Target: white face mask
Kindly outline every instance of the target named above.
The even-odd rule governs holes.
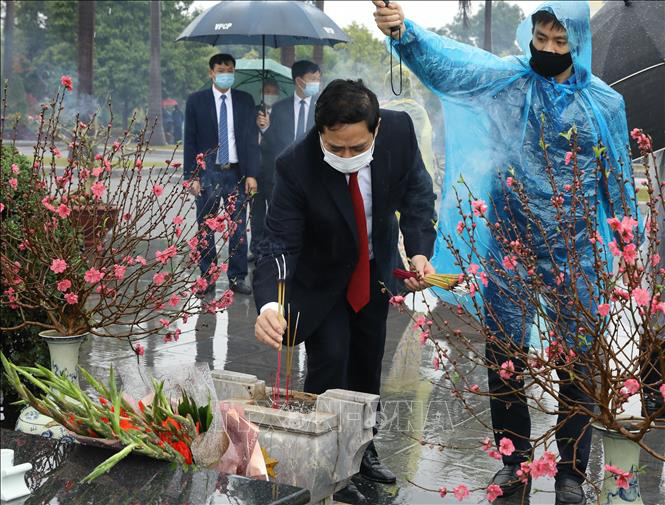
[[[362,168],[370,164],[373,159],[373,154],[376,135],[369,150],[355,156],[347,158],[340,157],[325,149],[321,135],[320,137],[320,142],[321,148],[324,154],[324,161],[336,170],[346,175],[357,172]]]

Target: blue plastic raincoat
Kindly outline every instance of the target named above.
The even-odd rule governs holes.
[[[633,180],[623,98],[590,72],[592,52],[588,2],[576,1],[545,2],[537,9],[551,12],[567,30],[574,70],[572,78],[562,84],[538,74],[529,66],[532,23],[529,15],[517,30],[517,39],[525,54],[520,56],[499,57],[485,51],[430,32],[407,20],[406,29],[400,42],[388,41],[411,71],[441,99],[444,108],[446,163],[443,198],[438,223],[439,231],[432,263],[438,272],[460,271],[444,239],[446,234],[464,258],[479,262],[455,231],[460,218],[457,196],[465,203],[464,211],[468,213],[468,189],[460,181],[461,176],[476,199],[502,198],[506,177],[510,174],[524,186],[529,196],[531,208],[545,225],[545,235],[535,247],[544,247],[544,242],[554,245],[557,264],[565,264],[566,250],[558,241],[551,185],[547,177],[540,137],[542,124],[549,156],[561,188],[574,181],[571,167],[565,165],[565,157],[570,148],[568,141],[560,135],[575,125],[578,132],[578,166],[586,175],[582,182],[584,194],[590,199],[599,198],[597,221],[599,232],[606,244],[612,240],[607,218],[609,213],[608,201],[594,172],[596,162],[593,147],[602,141],[612,162],[608,180],[610,200],[621,203],[621,194],[631,202],[630,215],[635,218],[637,214],[632,186],[620,188],[615,175],[618,170],[622,180]],[[501,319],[508,337],[525,344],[524,327],[529,328],[534,316],[532,309],[525,314],[499,294],[506,286],[497,285],[491,280],[483,295]],[[477,256],[495,259],[501,265],[503,253],[484,226],[477,226]],[[582,225],[575,237],[586,274],[593,275],[591,246],[586,228]],[[548,282],[555,282],[551,259],[543,257],[542,272]],[[587,283],[578,282],[579,295],[587,300],[589,309],[595,313],[591,293],[585,292]],[[514,202],[507,202],[524,224],[526,219]],[[441,297],[452,303],[460,302],[448,292],[440,292]],[[466,307],[479,318],[467,296]],[[616,208],[614,214],[621,219],[624,212]]]

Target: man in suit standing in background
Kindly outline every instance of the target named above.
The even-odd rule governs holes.
[[[400,288],[392,274],[394,268],[403,267],[398,248],[398,227],[402,231],[406,253],[420,277],[435,272],[428,260],[433,250],[435,231],[432,220],[435,199],[430,178],[421,158],[412,121],[406,113],[379,109],[378,99],[362,82],[340,79],[329,83],[316,104],[314,129],[279,156],[276,163],[274,190],[265,223],[265,235],[259,246],[259,256],[253,278],[255,302],[260,312],[255,327],[256,339],[275,348],[280,346],[286,325],[284,315],[277,311],[277,259],[284,256],[287,262],[286,295],[292,316],[299,311],[298,338],[304,340],[307,356],[307,373],[303,391],[318,394],[335,387],[379,395],[389,301],[381,283],[396,293]],[[359,471],[364,478],[382,483],[395,483],[395,475],[380,462],[376,449],[371,442],[363,457]],[[363,496],[352,483],[335,495],[335,500],[350,503],[364,502]],[[424,289],[428,285],[414,278],[405,281],[410,290]],[[399,227],[395,214],[400,211]]]
[[[261,162],[258,177],[258,184],[259,190],[252,200],[250,220],[251,228],[251,236],[249,262],[254,261],[257,250],[257,246],[262,236],[266,210],[272,191],[272,183],[274,167],[274,158],[265,149],[266,145],[263,141],[264,137],[270,126],[273,106],[278,102],[280,89],[278,83],[272,79],[266,79],[263,84],[263,105],[257,106],[257,126],[259,130],[259,144],[261,152]]]
[[[236,195],[235,210],[232,215],[237,226],[229,241],[230,258],[227,272],[231,290],[240,294],[251,294],[251,289],[245,280],[247,273],[246,197],[256,192],[260,158],[255,104],[250,94],[230,88],[234,85],[235,58],[228,54],[217,54],[209,59],[209,75],[213,86],[194,93],[188,97],[185,114],[184,177],[189,183],[188,189],[196,198],[196,210],[197,220],[200,229],[208,216],[218,214],[222,198],[227,203],[232,195]],[[212,295],[215,291],[215,284],[208,275],[211,264],[218,264],[214,232],[206,226],[206,235],[199,245],[201,256],[199,264],[202,276],[209,281],[207,288],[201,295]],[[205,165],[198,168],[196,158],[202,152],[205,156]]]

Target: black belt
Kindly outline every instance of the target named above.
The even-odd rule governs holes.
[[[214,164],[214,169],[224,171],[238,168],[239,167],[239,163],[228,163],[223,165],[219,164]]]

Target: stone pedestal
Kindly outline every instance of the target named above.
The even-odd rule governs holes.
[[[219,399],[242,405],[246,419],[260,427],[260,443],[270,457],[278,462],[275,468],[277,482],[305,488],[310,491],[312,504],[327,505],[332,502],[332,494],[346,485],[351,476],[358,472],[365,449],[374,436],[372,430],[375,425],[379,396],[338,389],[327,391],[320,395],[290,392],[295,401],[312,404],[312,412],[304,413],[277,409],[259,405],[272,396],[273,391],[254,376],[227,371],[214,370],[212,376]]]

